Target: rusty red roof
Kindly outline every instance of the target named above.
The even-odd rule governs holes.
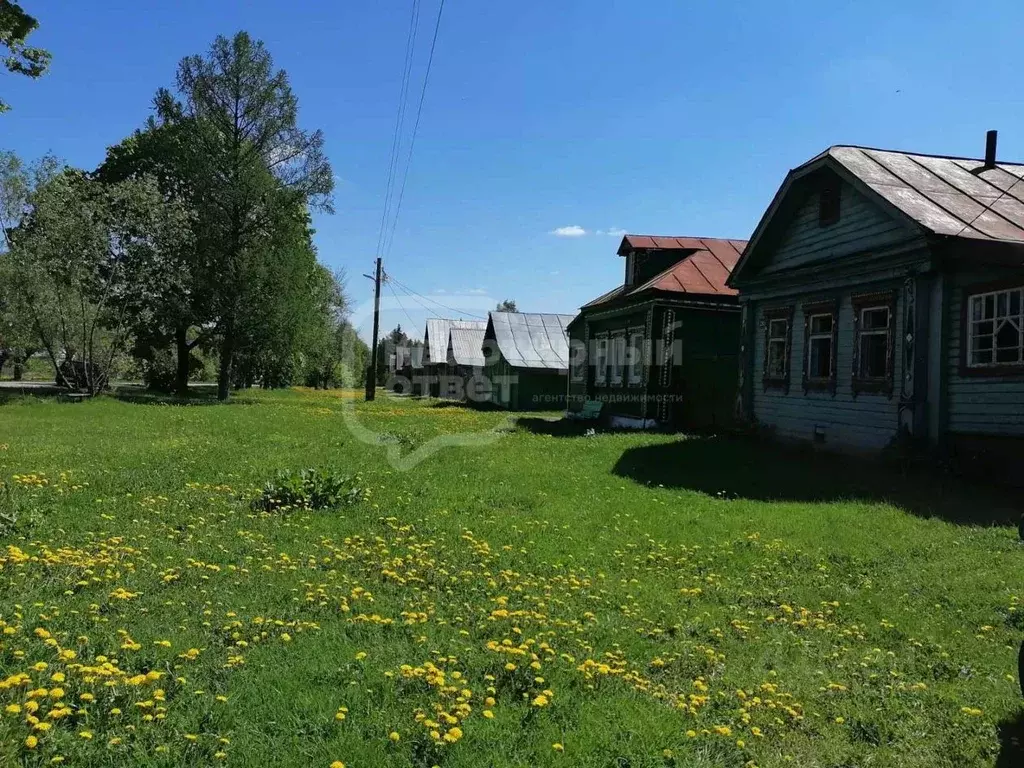
[[[632,251],[646,249],[679,251],[679,259],[670,267],[646,282],[637,286],[620,286],[583,306],[590,307],[616,299],[650,290],[703,295],[735,296],[737,291],[727,286],[726,282],[746,246],[746,241],[729,239],[642,235],[624,235],[618,255],[625,255]]]

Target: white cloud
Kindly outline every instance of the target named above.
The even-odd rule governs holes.
[[[553,230],[550,234],[560,237],[581,237],[586,235],[587,231],[582,227],[578,225],[571,225],[569,226],[559,227]]]
[[[480,288],[473,288],[464,292],[472,295],[483,295],[487,293],[486,289]]]
[[[605,231],[605,235],[616,237],[620,237],[624,236],[628,233],[625,229],[617,228],[611,228]]]

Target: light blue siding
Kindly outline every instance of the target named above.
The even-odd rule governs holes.
[[[965,286],[1002,278],[997,272],[974,272],[953,276],[947,319],[949,329],[946,361],[948,366],[947,389],[948,416],[947,427],[950,432],[962,434],[1024,436],[1024,376],[961,376],[962,333],[962,312]],[[1024,274],[1020,282],[1024,285]]]
[[[837,258],[855,253],[888,247],[911,239],[920,233],[912,226],[888,214],[849,184],[843,182],[840,189],[840,220],[824,228],[818,224],[818,194],[809,193],[790,220],[779,245],[761,274],[766,274],[822,260]]]
[[[795,297],[790,303],[794,304],[792,341],[790,359],[790,385],[788,394],[778,389],[765,389],[763,383],[765,336],[762,326],[765,304],[758,301],[754,311],[754,344],[752,390],[754,416],[759,425],[771,427],[779,437],[802,440],[814,440],[816,428],[824,433],[826,445],[866,451],[876,451],[885,447],[897,433],[903,326],[902,309],[898,303],[894,319],[894,392],[892,396],[874,393],[861,393],[854,397],[852,386],[854,336],[854,319],[851,294],[898,288],[898,284],[874,285],[840,293],[837,329],[836,393],[803,390],[804,318],[803,303],[807,300],[820,301],[821,293]]]

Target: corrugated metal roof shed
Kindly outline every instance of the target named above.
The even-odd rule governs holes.
[[[897,209],[929,231],[941,235],[1008,242],[1024,242],[1024,164],[996,163],[995,168],[986,168],[983,160],[928,155],[851,146],[834,146],[807,164],[817,162],[827,154]]]
[[[486,328],[486,323],[484,328],[478,328],[466,329],[453,327],[450,331],[450,341],[447,358],[450,364],[471,367],[484,367],[485,359],[482,349]]]
[[[468,330],[472,329],[483,330],[487,328],[487,321],[481,320],[457,320],[438,318],[427,319],[424,338],[425,352],[423,360],[424,364],[435,364],[445,362],[447,358],[447,351],[449,343],[449,335],[452,328]]]
[[[625,255],[633,250],[646,249],[672,250],[679,252],[679,261],[640,286],[620,286],[586,304],[584,308],[592,307],[614,299],[636,294],[649,290],[709,295],[736,295],[737,291],[727,286],[726,281],[738,261],[747,243],[742,240],[638,235],[625,235],[618,251],[619,255]]]
[[[566,371],[568,367],[569,352],[567,328],[574,316],[561,314],[514,313],[491,311],[487,336],[494,339],[501,354],[512,367],[519,368],[542,369]]]

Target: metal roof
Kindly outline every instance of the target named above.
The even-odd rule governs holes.
[[[985,243],[998,243],[1018,247],[1024,242],[1024,164],[998,163],[989,169],[981,159],[932,155],[837,144],[789,172],[762,217],[729,281],[731,285],[740,281],[750,261],[759,258],[760,244],[774,228],[777,216],[785,216],[785,202],[793,187],[827,166],[896,216],[920,228],[922,232]]]
[[[994,168],[986,168],[983,160],[928,155],[851,146],[834,146],[810,162],[816,162],[827,154],[902,213],[932,233],[957,237],[1024,243],[1024,164],[996,163]]]
[[[443,362],[447,360],[447,352],[451,328],[464,329],[485,329],[488,321],[480,320],[457,320],[438,318],[427,319],[424,337],[425,351],[423,358],[423,364],[434,364]]]
[[[488,323],[486,338],[493,338],[501,354],[511,367],[519,368],[556,370],[564,372],[568,369],[569,350],[567,328],[575,316],[563,314],[513,313],[492,311]]]
[[[450,331],[450,341],[448,349],[447,359],[450,364],[473,367],[483,367],[486,361],[483,354],[482,347],[486,330],[486,323],[483,328],[466,329],[453,327]]]
[[[620,286],[586,304],[585,309],[616,299],[652,290],[693,294],[735,296],[737,291],[727,286],[726,282],[746,246],[746,241],[726,239],[639,235],[625,235],[618,251],[618,255],[625,255],[634,250],[645,249],[674,250],[679,252],[679,260],[670,267],[639,286]]]

